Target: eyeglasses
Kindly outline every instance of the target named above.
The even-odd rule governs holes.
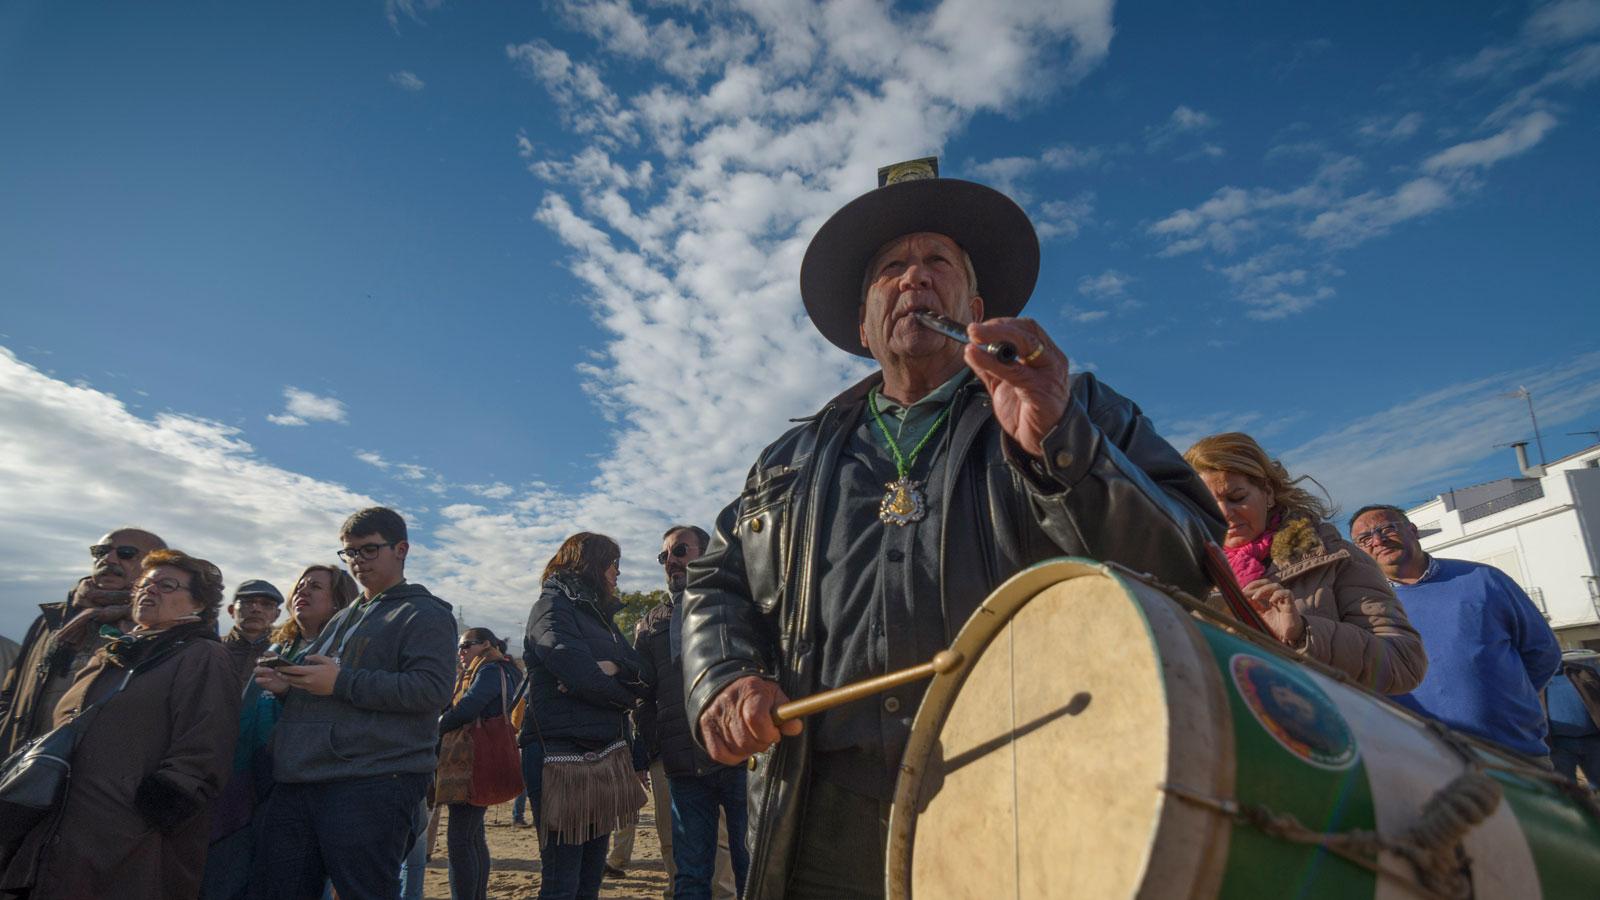
[[[376,558],[381,548],[396,546],[392,541],[383,543],[370,543],[355,547],[347,547],[338,551],[337,555],[342,559],[348,562],[354,562],[357,557],[369,560]]]
[[[252,607],[266,609],[276,608],[280,605],[279,601],[275,600],[268,596],[260,595],[250,595],[242,598],[237,598],[235,602],[239,607],[244,608]]]
[[[1391,523],[1361,533],[1353,536],[1353,540],[1360,546],[1368,546],[1398,535],[1403,530],[1401,525]]]
[[[459,645],[459,649],[464,650],[482,644],[487,643],[487,639],[463,640]]]
[[[134,546],[124,545],[96,544],[88,548],[93,559],[101,559],[114,551],[119,559],[130,560],[140,555],[140,549]]]
[[[137,581],[134,586],[135,593],[147,590],[151,590],[161,595],[168,595],[180,590],[188,591],[190,587],[170,578],[154,580],[148,578]]]
[[[676,558],[683,558],[688,554],[689,550],[687,544],[683,542],[678,542],[670,549],[670,556]],[[665,565],[669,556],[669,551],[664,550],[658,554],[657,560],[659,565]]]

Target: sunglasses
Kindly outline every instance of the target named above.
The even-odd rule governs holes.
[[[462,641],[459,645],[459,649],[464,650],[488,642],[484,639],[478,639],[476,640],[472,640]]]
[[[119,559],[130,560],[140,555],[140,549],[134,546],[124,545],[96,544],[89,548],[92,558],[97,559],[103,558],[114,551]]]
[[[678,542],[670,549],[670,556],[674,558],[682,558],[686,556],[689,551],[687,544],[683,542]],[[669,551],[664,550],[658,554],[657,560],[659,565],[665,565],[669,557]]]

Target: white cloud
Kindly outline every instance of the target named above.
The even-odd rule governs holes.
[[[266,420],[281,426],[304,426],[314,421],[343,424],[347,423],[347,414],[343,403],[335,398],[322,396],[287,385],[284,390],[285,408],[282,413],[268,415]]]
[[[1145,131],[1145,139],[1146,149],[1150,152],[1155,152],[1164,148],[1171,144],[1181,136],[1210,130],[1218,124],[1216,119],[1208,113],[1183,105],[1176,107],[1168,119],[1159,125],[1148,127]],[[1208,145],[1220,153],[1221,148],[1216,145]]]
[[[1424,170],[1433,173],[1457,169],[1488,167],[1510,157],[1518,155],[1538,144],[1557,123],[1553,115],[1537,110],[1489,138],[1457,144],[1427,159],[1422,166]]]
[[[1539,64],[1550,49],[1584,39],[1600,31],[1600,0],[1557,0],[1537,7],[1524,23],[1515,40],[1510,43],[1485,47],[1471,59],[1454,66],[1453,73],[1456,77],[1466,79],[1507,77],[1521,70]]]
[[[282,587],[311,562],[334,562],[339,524],[350,513],[375,501],[345,487],[278,468],[258,457],[236,428],[174,412],[139,417],[112,395],[52,378],[0,349],[0,495],[8,498],[0,507],[0,632],[17,636],[37,612],[36,604],[60,599],[75,580],[87,572],[86,546],[109,529],[129,523],[161,534],[170,545],[218,563],[229,586],[249,577],[267,578]]]
[[[1523,383],[1535,394],[1542,425],[1566,422],[1600,409],[1600,352],[1516,371],[1506,371],[1400,398],[1386,409],[1334,427],[1282,454],[1292,472],[1311,474],[1324,484],[1347,513],[1370,502],[1411,504],[1448,489],[1471,465],[1501,454],[1511,475],[1511,452],[1494,446],[1530,436],[1526,405],[1503,395]]]
[[[424,89],[426,84],[420,77],[409,71],[402,70],[391,74],[388,79],[398,87],[409,92],[418,92]]]
[[[1364,120],[1356,131],[1360,137],[1379,143],[1396,143],[1405,141],[1417,135],[1424,120],[1422,113],[1410,112],[1399,116],[1388,116],[1372,117]]]
[[[398,31],[401,15],[414,22],[421,22],[423,14],[437,10],[444,5],[445,0],[385,0],[385,17],[391,27]]]
[[[1084,191],[1069,199],[1044,201],[1032,215],[1033,223],[1041,241],[1057,238],[1071,240],[1077,237],[1085,226],[1091,224],[1094,211],[1095,194],[1091,191]]]

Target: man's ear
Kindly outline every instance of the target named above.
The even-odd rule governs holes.
[[[235,606],[237,601],[231,602],[227,605],[226,610],[230,617],[237,617]]]
[[[867,337],[865,329],[865,303],[858,306],[858,334],[860,342],[863,347],[867,347]]]
[[[971,322],[978,322],[984,320],[985,305],[981,295],[975,294],[969,299],[969,309],[971,313]]]
[[[403,561],[406,557],[409,549],[409,541],[400,541],[395,546],[395,550],[397,557]]]

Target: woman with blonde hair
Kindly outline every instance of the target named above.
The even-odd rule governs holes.
[[[1294,478],[1248,434],[1231,432],[1202,438],[1183,454],[1210,490],[1228,524],[1223,547],[1235,577],[1275,638],[1303,655],[1338,669],[1372,691],[1387,694],[1405,693],[1421,682],[1428,663],[1419,637],[1378,566],[1326,521],[1331,514],[1328,504],[1298,485],[1306,477]]]

